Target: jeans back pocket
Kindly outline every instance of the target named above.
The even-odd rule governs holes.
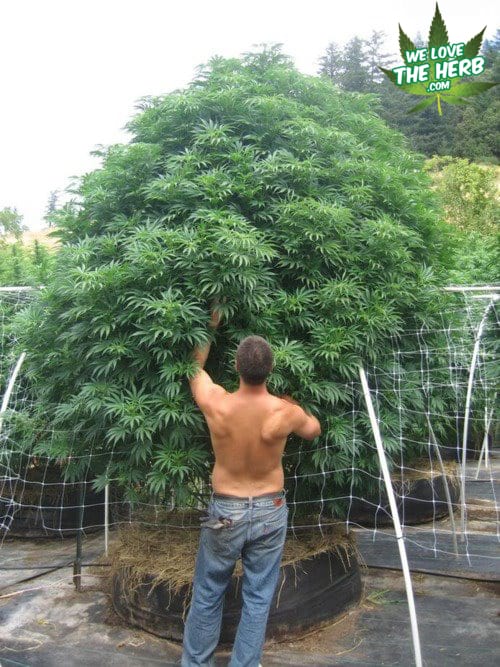
[[[288,512],[288,507],[285,505],[275,510],[274,510],[264,516],[261,520],[263,528],[263,534],[268,534],[285,529],[287,528]]]

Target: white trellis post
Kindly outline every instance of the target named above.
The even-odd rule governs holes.
[[[485,410],[484,419],[485,429],[483,441],[477,468],[476,473],[476,481],[479,477],[480,467],[484,455],[485,464],[485,468],[489,468],[489,452],[488,439],[490,427],[493,416],[497,393],[495,393],[493,400],[493,406],[488,415],[488,410],[485,405]]]
[[[26,356],[26,352],[22,352],[18,359],[11,375],[4,393],[0,409],[0,435],[3,430],[4,416],[7,410],[12,392],[13,390],[22,365]],[[37,289],[30,286],[0,286],[0,297],[2,294],[21,293],[27,293],[35,291]],[[9,529],[9,524],[3,522],[0,527],[3,528]],[[9,505],[13,507],[15,503],[12,498]],[[9,520],[13,520],[11,516]]]
[[[469,421],[473,382],[478,354],[484,327],[490,310],[497,299],[499,295],[492,295],[489,303],[485,309],[477,332],[470,366],[469,375],[466,398],[462,446],[461,477],[461,490],[460,494],[461,514],[461,540],[465,542],[465,488],[466,466],[466,449]]]
[[[422,667],[422,660],[417,618],[413,590],[407,556],[393,487],[386,459],[381,436],[370,394],[368,383],[364,369],[360,367],[359,372],[366,404],[373,432],[388,497],[397,540],[405,584],[410,616],[415,661],[416,667]]]
[[[430,439],[435,449],[442,475],[444,488],[447,501],[448,509],[452,532],[452,537],[455,556],[458,556],[458,548],[456,530],[453,508],[447,477],[439,447],[432,426],[429,415],[427,414],[427,419],[429,430]]]
[[[105,513],[104,517],[105,523],[104,529],[105,541],[105,554],[107,557],[108,553],[109,527],[109,483],[107,483],[105,487]]]
[[[26,355],[24,351],[19,358],[9,380],[2,402],[0,409],[0,435],[3,427],[4,415],[7,409],[12,392],[18,375]],[[4,523],[0,523],[0,528],[5,528],[9,529],[9,523]],[[13,500],[11,500],[9,507],[13,505]],[[12,521],[12,517],[10,517],[10,521]]]
[[[0,409],[0,432],[1,434],[3,423],[3,416],[7,409],[10,398],[12,392],[18,375],[21,367],[25,358],[26,354],[24,351],[20,356],[12,373],[7,386],[2,402]]]

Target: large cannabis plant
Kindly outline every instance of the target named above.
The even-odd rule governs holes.
[[[208,480],[211,456],[206,426],[190,395],[186,377],[194,371],[191,350],[209,339],[210,304],[218,299],[225,313],[207,365],[215,380],[230,389],[237,385],[233,354],[240,338],[255,332],[270,339],[277,363],[269,387],[274,393],[290,393],[320,417],[324,434],[296,456],[303,443],[291,438],[284,463],[297,499],[332,498],[350,488],[353,453],[356,467],[373,472],[377,467],[365,411],[355,383],[359,364],[393,365],[389,341],[406,327],[434,326],[441,303],[430,266],[438,263],[444,251],[428,184],[420,158],[408,152],[402,136],[387,127],[371,110],[371,98],[337,91],[330,82],[300,74],[275,47],[237,59],[213,59],[186,90],[143,100],[140,112],[129,124],[132,142],[102,151],[103,167],[82,177],[77,200],[58,212],[58,230],[63,243],[56,278],[45,288],[41,301],[18,320],[23,345],[28,348],[28,367],[37,389],[39,431],[34,430],[35,452],[69,460],[68,474],[75,478],[91,470],[100,488],[107,478],[117,479],[130,499],[189,495],[199,480]],[[399,451],[398,426],[422,437],[427,424],[383,401],[378,405],[389,451]],[[424,398],[410,387],[402,398],[415,408],[424,407]],[[360,492],[369,477],[355,471],[354,490]]]

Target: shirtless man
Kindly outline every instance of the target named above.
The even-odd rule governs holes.
[[[251,336],[241,341],[236,354],[236,368],[240,375],[240,387],[232,394],[214,383],[203,369],[210,350],[210,344],[194,350],[194,357],[199,363],[199,371],[190,381],[193,397],[207,420],[215,457],[212,479],[213,494],[208,509],[209,519],[202,528],[194,578],[192,601],[185,628],[182,661],[183,667],[212,665],[214,652],[219,640],[224,595],[237,559],[241,556],[243,567],[242,590],[243,606],[229,667],[258,667],[262,651],[270,606],[277,583],[282,552],[286,534],[288,510],[283,489],[284,475],[281,461],[287,437],[292,432],[310,441],[321,433],[319,421],[307,413],[291,398],[273,396],[267,391],[266,380],[272,369],[273,359],[271,348],[260,336]],[[219,314],[213,313],[211,325],[214,329],[219,323]]]

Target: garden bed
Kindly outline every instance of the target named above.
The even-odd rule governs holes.
[[[403,475],[392,475],[392,483],[396,498],[399,516],[404,525],[415,525],[446,517],[449,512],[446,495],[445,482],[447,481],[453,509],[458,501],[460,492],[459,485],[458,469],[456,464],[448,461],[444,463],[444,476],[438,462],[434,462],[431,470],[428,460],[419,460],[412,462],[411,468],[405,468]],[[392,519],[389,501],[385,490],[381,490],[380,494],[367,499],[363,498],[354,498],[349,510],[349,520],[353,523],[368,527],[392,525]]]
[[[0,506],[0,515],[2,522],[8,529],[7,534],[12,537],[36,538],[41,537],[64,537],[73,536],[78,532],[80,525],[80,484],[63,482],[59,468],[53,467],[44,467],[28,466],[24,478],[9,483],[5,482],[1,493]],[[102,528],[104,524],[104,492],[97,493],[92,491],[89,484],[85,484],[83,503],[84,507],[82,525],[85,533],[93,532]]]
[[[187,521],[183,529],[170,526],[160,530],[150,530],[136,524],[120,529],[119,539],[110,553],[112,564],[112,597],[115,610],[123,620],[161,637],[181,641],[191,594],[191,589],[199,537],[199,531]],[[354,539],[337,526],[323,528],[323,534],[309,529],[297,529],[295,537],[290,536],[285,545],[279,581],[272,603],[267,629],[267,637],[280,640],[298,636],[339,616],[360,600],[362,588],[359,567]],[[221,644],[233,641],[241,609],[241,562],[238,562],[225,598]]]

